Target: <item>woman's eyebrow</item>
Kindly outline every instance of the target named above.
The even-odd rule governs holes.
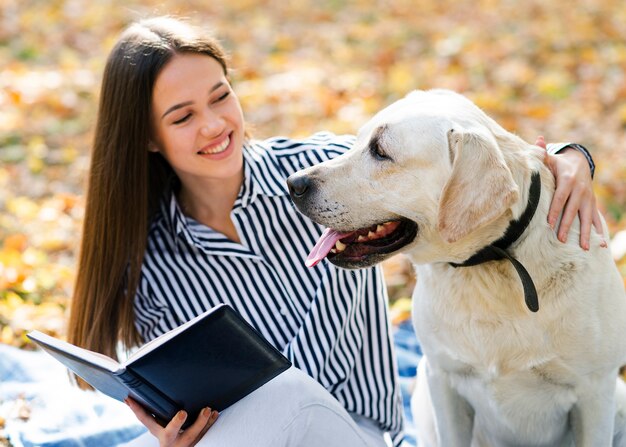
[[[183,107],[193,104],[193,101],[187,101],[175,105],[166,110],[162,116],[161,115],[161,119],[162,119],[168,114]]]
[[[184,101],[186,102],[179,103],[174,105],[166,110],[161,117],[162,120],[166,115],[167,115],[172,112],[186,106],[193,104],[193,101]],[[210,94],[225,84],[224,83],[223,81],[220,81],[214,85],[209,91]]]

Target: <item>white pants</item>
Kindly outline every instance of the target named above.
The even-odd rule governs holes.
[[[295,367],[292,367],[221,413],[219,418],[197,445],[201,447],[242,447],[246,446],[265,447],[387,447],[382,430],[370,419],[348,413],[336,399],[316,381]],[[156,439],[147,433],[122,447],[149,447],[158,446]]]

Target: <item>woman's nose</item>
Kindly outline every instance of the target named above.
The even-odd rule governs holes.
[[[210,112],[207,112],[203,118],[203,123],[200,131],[203,137],[211,138],[221,134],[225,127],[225,120],[221,117]]]

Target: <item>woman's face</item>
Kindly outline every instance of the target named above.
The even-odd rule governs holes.
[[[205,179],[222,180],[241,175],[243,163],[242,149],[244,140],[243,115],[239,102],[223,72],[222,66],[213,58],[202,54],[176,54],[160,72],[156,80],[152,95],[152,113],[153,137],[150,150],[162,153],[185,186]]]

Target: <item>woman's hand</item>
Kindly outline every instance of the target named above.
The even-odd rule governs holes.
[[[211,411],[208,407],[203,409],[194,423],[182,432],[181,428],[187,417],[187,412],[180,410],[164,428],[158,424],[154,418],[143,409],[143,407],[131,398],[127,398],[125,402],[131,409],[139,420],[150,432],[154,436],[158,439],[160,447],[184,447],[196,445],[217,419],[219,415],[217,411]]]
[[[596,206],[596,199],[593,192],[591,174],[588,162],[584,155],[574,148],[566,148],[557,155],[551,155],[546,152],[545,162],[556,178],[556,187],[548,216],[548,222],[553,229],[559,216],[562,215],[558,230],[557,236],[560,241],[565,242],[573,220],[578,214],[580,222],[580,245],[583,249],[588,250],[592,224],[600,236],[604,236],[600,216]],[[545,149],[547,145],[541,135],[534,144]],[[607,247],[606,242],[603,238],[602,246]]]

